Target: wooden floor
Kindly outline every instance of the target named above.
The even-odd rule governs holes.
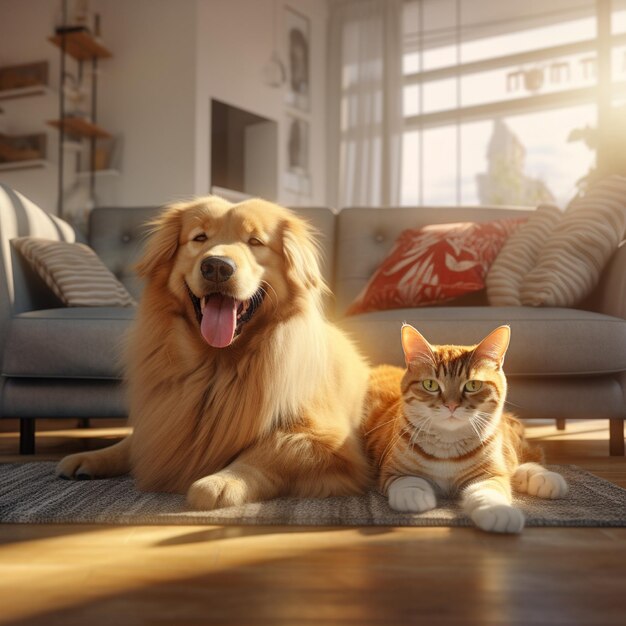
[[[421,623],[429,626],[471,624],[518,626],[541,624],[592,626],[626,624],[626,529],[526,529],[521,536],[493,536],[468,528],[317,528],[184,526],[0,525],[0,624],[83,626],[141,624],[184,626],[196,624],[295,626],[302,624],[401,625]],[[543,441],[550,463],[575,463],[626,488],[626,458],[608,457],[607,422],[569,422],[566,431],[556,431],[552,425],[529,426],[529,436]],[[38,459],[55,459],[70,451],[101,445],[125,432],[122,428],[80,430],[54,422],[38,437]],[[15,424],[0,421],[0,461],[19,460]]]

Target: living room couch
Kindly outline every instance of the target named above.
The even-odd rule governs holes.
[[[489,208],[405,207],[401,208],[347,208],[337,213],[327,208],[300,208],[296,210],[319,230],[324,261],[321,269],[335,296],[328,303],[329,316],[342,326],[354,339],[372,363],[403,364],[399,327],[405,321],[417,327],[432,343],[476,343],[501,323],[511,325],[512,338],[505,365],[509,383],[509,408],[523,418],[564,419],[610,419],[610,453],[624,455],[624,420],[626,416],[626,246],[621,247],[607,266],[595,293],[578,308],[489,307],[482,292],[443,306],[399,309],[344,316],[347,308],[388,253],[400,231],[428,224],[491,220],[528,214],[527,209]],[[3,356],[0,384],[0,417],[21,420],[20,452],[25,454],[34,452],[36,419],[126,417],[120,353],[122,339],[134,316],[133,307],[64,307],[17,253],[10,240],[30,235],[73,242],[82,238],[70,225],[52,216],[7,187],[0,185],[0,352]],[[157,215],[159,207],[127,208],[96,208],[90,213],[87,242],[134,297],[140,298],[141,286],[131,269],[140,255],[148,221]]]

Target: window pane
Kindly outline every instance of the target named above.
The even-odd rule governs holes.
[[[537,95],[557,92],[593,86],[596,82],[596,59],[594,53],[584,53],[555,58],[550,60],[518,67],[507,67],[465,75],[461,79],[461,100],[463,107],[487,103],[500,102]]]
[[[489,142],[493,129],[493,121],[484,121],[473,123],[466,123],[461,125],[461,202],[465,205],[480,205],[478,186],[478,176],[483,175],[488,169],[487,155]]]
[[[478,202],[482,204],[506,204],[534,206],[541,202],[555,202],[560,206],[565,206],[575,194],[577,181],[588,173],[594,159],[593,154],[582,141],[568,141],[573,130],[595,125],[595,106],[589,105],[513,116],[493,121],[487,146],[486,169],[476,174]],[[464,166],[471,157],[469,148],[464,154]],[[485,146],[483,129],[481,147]],[[468,166],[468,177],[471,170]]]
[[[597,49],[593,49],[551,58],[529,57],[499,68],[497,59],[513,54],[536,51],[562,45],[595,40],[597,31],[596,0],[545,0],[541,2],[462,0],[404,0],[404,26],[405,39],[403,71],[409,77],[403,91],[403,110],[407,125],[403,145],[402,188],[402,203],[445,204],[500,204],[535,205],[541,201],[552,201],[564,207],[578,190],[577,182],[589,172],[596,154],[584,143],[585,129],[597,127]],[[621,43],[612,49],[613,104],[626,104],[626,45]],[[612,0],[612,33],[626,33],[626,0]],[[462,64],[496,59],[471,73]],[[419,137],[422,132],[421,190],[419,180]],[[433,74],[418,74],[449,67]],[[461,26],[456,23],[459,9]]]
[[[626,46],[615,46],[612,50],[612,64],[611,62],[612,78],[613,81],[622,81],[626,79]]]
[[[403,134],[402,149],[401,193],[401,204],[412,206],[421,204],[420,193],[420,169],[419,146],[419,131],[410,131]]]
[[[612,16],[611,20],[612,32],[614,34],[621,34],[626,32],[626,0],[612,0]]]
[[[403,11],[402,22],[404,46],[403,65],[403,74],[411,74],[421,71],[420,56],[419,52],[421,47],[420,38],[420,6],[419,1],[412,1],[403,3]]]
[[[403,88],[403,113],[404,117],[414,116],[420,114],[420,93],[419,95],[420,85],[408,85]]]
[[[552,0],[541,4],[531,2],[525,3],[512,0],[504,0],[500,2],[486,2],[482,0],[463,0],[461,4],[462,10],[461,18],[463,37],[461,52],[461,58],[464,63],[533,50],[590,39],[596,37],[595,1],[589,0],[573,3],[566,0]]]
[[[455,78],[429,82],[423,85],[423,107],[425,113],[454,109],[457,107],[457,82]]]
[[[423,55],[423,69],[426,70],[455,65],[457,61],[456,38],[456,0],[425,0],[423,4],[424,34]]]
[[[422,172],[424,182],[423,189],[423,204],[428,205],[454,205],[457,201],[457,128],[453,126],[423,130],[423,154],[424,158]]]
[[[403,59],[403,70],[404,74],[416,73],[423,70],[430,70],[455,65],[457,61],[456,0],[422,0],[423,29],[420,28],[420,1],[405,2],[403,10],[403,27],[405,46],[405,53]],[[423,57],[420,65],[419,50],[423,51]]]
[[[412,52],[403,54],[403,75],[418,73],[420,71],[420,67],[419,60],[420,56],[419,52]]]

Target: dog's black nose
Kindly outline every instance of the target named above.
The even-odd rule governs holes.
[[[205,279],[216,282],[223,282],[227,280],[232,276],[236,269],[235,263],[229,258],[217,256],[212,256],[204,259],[201,264],[201,273]]]

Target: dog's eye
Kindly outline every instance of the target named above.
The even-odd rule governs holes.
[[[200,233],[193,238],[193,241],[199,242],[203,242],[207,240],[207,235],[204,233]]]
[[[261,240],[255,237],[251,237],[248,241],[248,244],[251,246],[263,246],[264,244]]]

